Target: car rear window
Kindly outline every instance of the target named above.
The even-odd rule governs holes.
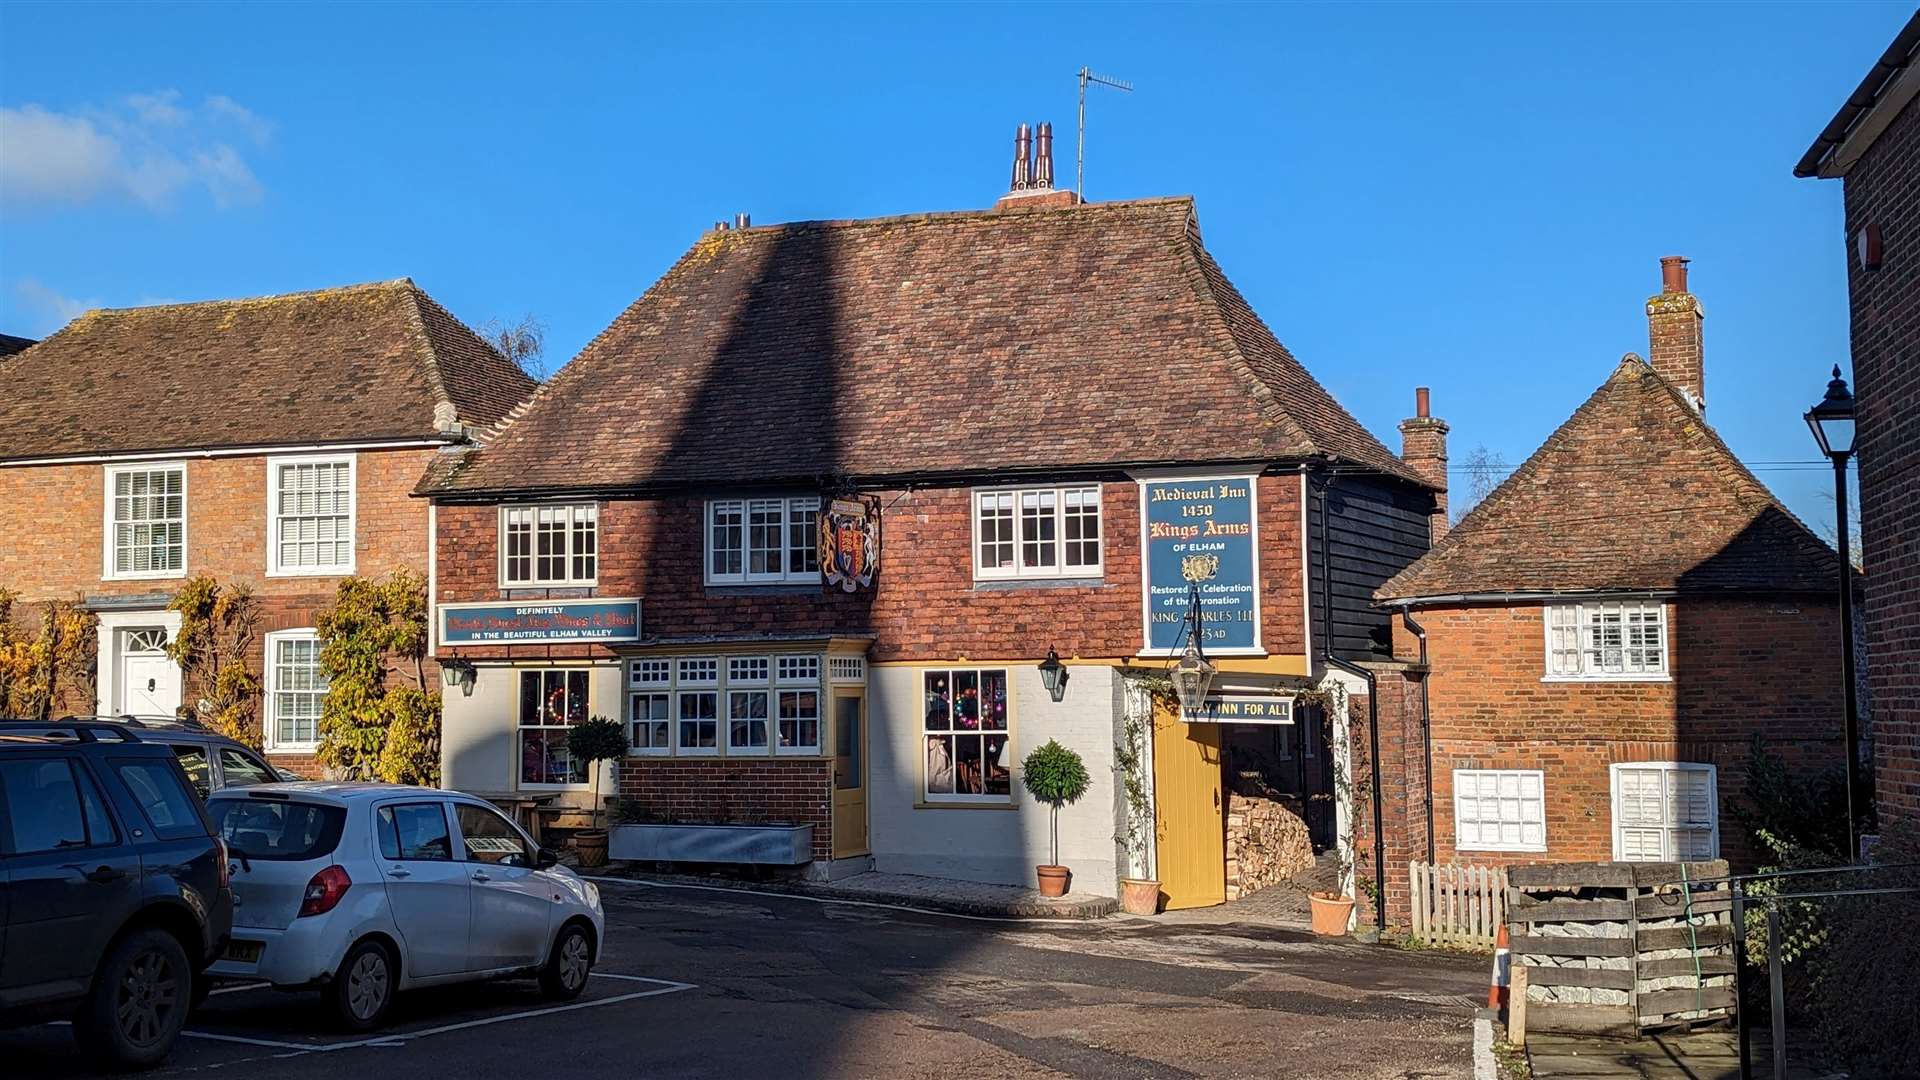
[[[208,809],[215,822],[216,834],[235,852],[248,858],[272,861],[303,861],[331,855],[339,841],[347,815],[343,807],[312,803],[244,798],[221,798],[210,803]]]
[[[113,767],[134,797],[157,836],[163,839],[177,839],[207,835],[207,821],[201,814],[199,801],[188,786],[180,766],[173,760],[164,761],[149,759],[115,758]]]

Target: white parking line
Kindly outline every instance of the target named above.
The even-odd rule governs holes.
[[[654,881],[604,876],[580,875],[583,879],[601,883],[613,883],[640,887],[694,890],[808,901],[823,905],[842,905],[886,909],[969,921],[1016,924],[1040,924],[1089,925],[1099,921],[1085,918],[1026,917],[977,915],[917,907],[902,904],[740,888]]]
[[[611,996],[607,998],[527,1010],[414,1031],[383,1034],[357,1040],[328,1043],[301,1043],[183,1029],[182,1037],[302,1052],[328,1052],[374,1046],[399,1046],[411,1040],[457,1031],[670,994],[696,988],[694,984],[620,974],[593,972],[590,977],[653,984],[658,988]],[[250,984],[232,989],[253,989],[267,984]]]

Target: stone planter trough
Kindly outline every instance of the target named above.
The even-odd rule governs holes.
[[[618,824],[611,826],[608,853],[614,860],[777,865],[801,865],[811,861],[813,825],[637,824]]]

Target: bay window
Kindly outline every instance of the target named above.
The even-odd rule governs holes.
[[[636,659],[628,661],[628,716],[632,753],[654,755],[761,757],[776,755],[819,756],[822,744],[823,659],[817,654],[780,655],[752,654],[721,657],[705,656]]]
[[[819,578],[817,527],[820,500],[816,497],[759,498],[712,500],[706,503],[705,581],[709,584],[818,584]]]
[[[1100,487],[1090,486],[978,490],[973,493],[975,576],[982,579],[1019,578],[1099,577],[1102,572],[1102,545]]]

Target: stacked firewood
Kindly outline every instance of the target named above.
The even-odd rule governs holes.
[[[1234,900],[1313,868],[1314,856],[1307,826],[1300,816],[1279,800],[1262,796],[1233,793],[1229,796],[1227,820],[1226,873],[1227,899]]]

